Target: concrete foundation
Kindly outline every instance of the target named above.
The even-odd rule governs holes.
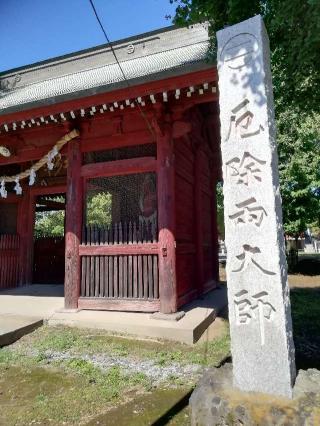
[[[222,286],[190,304],[183,307],[185,314],[179,321],[168,321],[167,319],[155,318],[148,313],[105,311],[91,311],[87,310],[68,312],[64,310],[63,286],[35,285],[0,292],[0,322],[14,334],[15,330],[14,321],[10,327],[10,317],[20,317],[32,324],[34,320],[43,321],[52,326],[61,325],[84,328],[102,329],[111,333],[130,334],[138,337],[164,339],[182,342],[188,344],[192,344],[198,341],[215,319],[219,312],[224,309],[227,303],[226,287]],[[3,327],[3,334],[8,333]],[[17,325],[17,329],[22,327]]]

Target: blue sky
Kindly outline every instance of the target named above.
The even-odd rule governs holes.
[[[89,0],[0,0],[0,72],[68,53],[105,43],[105,39],[92,10]],[[165,14],[174,15],[174,5],[170,4],[169,0],[93,0],[100,18],[111,41],[152,30],[171,25],[170,20],[165,20]]]

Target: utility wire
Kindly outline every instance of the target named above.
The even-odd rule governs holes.
[[[131,91],[131,86],[118,59],[112,44],[108,36],[100,19],[94,4],[93,0],[89,0],[89,2],[92,8],[96,18],[103,33],[110,47],[112,53],[120,70],[129,90]],[[136,105],[138,106],[139,111],[141,115],[145,121],[149,130],[151,133],[155,141],[155,136],[153,128],[146,115],[143,111],[139,103],[135,97],[136,96],[132,96]]]

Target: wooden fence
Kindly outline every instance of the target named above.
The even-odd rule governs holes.
[[[138,224],[135,222],[120,222],[106,227],[99,227],[95,225],[91,225],[84,227],[83,231],[82,242],[84,244],[90,245],[105,244],[125,244],[151,242],[157,242],[157,228],[151,224],[142,223]]]
[[[138,224],[130,222],[126,223],[119,222],[108,227],[86,226],[83,231],[82,243],[80,247],[81,263],[81,297],[96,298],[129,299],[154,300],[159,298],[159,283],[157,241],[157,231],[154,226],[143,223]]]
[[[158,270],[158,255],[112,255],[110,256],[82,256],[82,264],[81,297],[98,297],[128,299],[159,299]]]
[[[19,253],[20,243],[18,235],[0,235],[0,288],[8,288],[17,287],[19,280]]]

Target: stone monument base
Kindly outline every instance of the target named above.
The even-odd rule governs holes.
[[[238,426],[242,425],[249,426],[260,426],[281,425],[300,426],[307,425],[313,426],[320,425],[320,371],[313,369],[299,371],[294,389],[292,400],[277,396],[252,392],[243,392],[233,387],[232,382],[232,364],[226,364],[222,367],[207,370],[197,386],[190,399],[192,426]]]

